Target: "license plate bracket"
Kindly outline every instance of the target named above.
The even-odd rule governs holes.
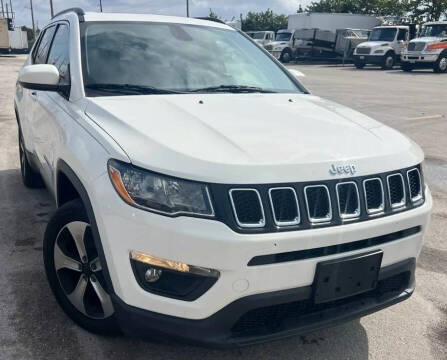
[[[362,254],[318,263],[313,287],[314,297],[314,302],[317,304],[325,303],[338,300],[373,290],[377,285],[381,265],[384,251],[378,250],[371,252]]]

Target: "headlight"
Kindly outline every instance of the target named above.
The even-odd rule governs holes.
[[[171,177],[138,168],[130,164],[121,162],[114,160],[110,160],[108,164],[108,170],[111,181],[115,189],[124,201],[133,206],[171,216],[182,215],[195,215],[209,217],[214,217],[214,212],[207,185],[203,184]]]
[[[373,53],[377,54],[381,54],[384,53],[384,50],[377,50]]]

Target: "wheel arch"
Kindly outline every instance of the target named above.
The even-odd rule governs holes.
[[[61,206],[67,202],[72,200],[79,199],[82,203],[89,219],[96,247],[100,257],[101,263],[104,264],[104,275],[109,294],[115,294],[102,244],[102,243],[93,208],[86,188],[74,171],[64,160],[60,159],[57,164],[56,187],[56,199],[57,207]],[[69,193],[64,195],[60,194],[63,189],[59,186],[67,186]],[[62,204],[61,200],[64,201]]]

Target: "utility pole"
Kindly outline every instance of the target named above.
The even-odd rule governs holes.
[[[3,0],[0,0],[1,5],[2,17],[5,17],[4,9]]]
[[[6,18],[9,18],[9,12],[8,3],[6,3]]]
[[[32,22],[33,35],[33,39],[35,39],[36,36],[35,25],[34,19],[33,6],[32,0],[30,0],[30,6]]]
[[[99,0],[100,6],[100,12],[103,12],[102,1],[103,0]]]
[[[53,0],[50,0],[50,6],[51,18],[55,17],[54,16],[54,15]]]
[[[186,0],[186,7],[187,17],[189,18],[190,17],[189,6],[189,0]]]

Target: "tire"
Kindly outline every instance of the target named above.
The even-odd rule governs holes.
[[[446,73],[447,71],[447,53],[445,52],[441,54],[435,64],[433,69],[435,73]]]
[[[282,63],[289,63],[292,59],[292,55],[290,51],[289,50],[285,50],[281,55],[281,59],[280,59]]]
[[[19,152],[21,172],[22,181],[25,186],[29,188],[44,188],[44,183],[40,174],[34,170],[30,164],[26,153],[22,134],[20,130],[19,131],[18,139],[19,145]]]
[[[395,54],[391,52],[389,52],[383,57],[382,69],[387,70],[392,70],[394,67],[396,61],[395,56]]]
[[[412,72],[414,70],[414,66],[411,64],[403,62],[402,64],[401,62],[401,69],[405,72]]]
[[[365,67],[366,63],[364,62],[359,60],[355,60],[355,62],[354,63],[356,68],[359,69],[363,69]]]
[[[44,237],[43,252],[46,275],[52,291],[57,301],[66,314],[76,323],[92,333],[111,336],[119,335],[120,331],[115,318],[115,313],[104,277],[103,270],[95,244],[89,220],[81,200],[78,199],[67,203],[58,209],[51,218],[47,226]]]

